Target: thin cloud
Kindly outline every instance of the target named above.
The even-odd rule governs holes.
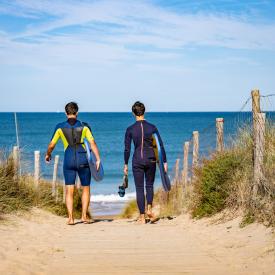
[[[113,64],[119,62],[132,62],[138,65],[146,64],[157,60],[159,64],[167,65],[167,60],[173,62],[184,55],[185,49],[189,47],[221,47],[227,49],[268,50],[275,50],[275,24],[250,23],[245,16],[235,16],[216,13],[177,13],[152,4],[147,1],[65,1],[18,0],[12,3],[3,2],[0,12],[20,17],[29,17],[30,21],[21,33],[0,33],[1,46],[0,51],[1,63],[10,64],[19,64],[43,67],[79,64]],[[73,27],[80,30],[72,31]],[[98,28],[94,25],[102,26]],[[43,20],[39,20],[43,16]]]

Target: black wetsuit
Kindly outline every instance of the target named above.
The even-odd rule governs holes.
[[[124,156],[125,164],[128,164],[131,148],[131,143],[133,139],[135,149],[132,162],[132,166],[136,189],[136,195],[138,207],[141,214],[145,214],[145,207],[144,184],[144,179],[145,177],[146,191],[146,196],[147,204],[152,204],[153,200],[154,192],[153,186],[155,178],[156,166],[156,159],[153,144],[153,134],[156,133],[159,139],[163,157],[163,161],[166,162],[166,155],[162,141],[159,133],[156,127],[145,120],[140,121],[136,121],[134,124],[127,128],[125,135],[125,147]]]

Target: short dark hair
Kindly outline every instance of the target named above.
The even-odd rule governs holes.
[[[140,116],[144,115],[145,111],[145,107],[144,104],[138,101],[137,102],[136,101],[132,107],[132,111],[136,116]]]
[[[77,103],[73,102],[68,102],[70,103],[66,104],[65,109],[66,114],[69,115],[76,115],[78,111],[78,107]]]

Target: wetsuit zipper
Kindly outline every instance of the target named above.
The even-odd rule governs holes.
[[[74,128],[72,128],[72,135],[74,147],[74,156],[75,162],[74,162],[77,168],[77,162],[76,151],[77,147],[76,149],[77,144],[76,143],[76,139],[74,133]]]
[[[143,124],[141,121],[141,126],[142,136],[141,151],[141,157],[143,160],[143,153],[144,139],[144,133]]]

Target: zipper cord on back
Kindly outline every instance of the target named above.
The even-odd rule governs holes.
[[[141,126],[142,136],[141,151],[141,157],[143,160],[143,153],[144,139],[144,133],[143,124],[141,121]]]

